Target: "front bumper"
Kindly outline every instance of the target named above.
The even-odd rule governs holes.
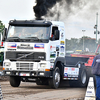
[[[15,70],[11,71],[7,70],[4,70],[3,73],[4,76],[15,76],[28,77],[52,77],[52,72],[50,71],[19,71]]]

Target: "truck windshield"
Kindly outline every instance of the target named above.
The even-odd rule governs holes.
[[[50,36],[50,26],[48,27],[42,27],[36,26],[38,27],[32,26],[28,27],[30,26],[10,26],[8,32],[7,38],[11,38],[15,39],[13,38],[26,39],[31,39],[35,40],[33,39],[42,40],[49,40]]]

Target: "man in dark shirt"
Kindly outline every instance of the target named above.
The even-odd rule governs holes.
[[[100,100],[100,54],[96,56],[95,57],[92,64],[92,72],[95,76],[96,80],[96,100]]]

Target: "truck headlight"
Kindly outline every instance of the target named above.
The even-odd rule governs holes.
[[[40,67],[46,67],[46,64],[42,63],[41,62]]]
[[[4,66],[7,67],[8,67],[12,64],[9,62],[4,62]]]

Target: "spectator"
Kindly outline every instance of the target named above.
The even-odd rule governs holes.
[[[100,54],[96,56],[95,57],[92,64],[92,72],[95,76],[96,80],[96,100],[100,100]]]

